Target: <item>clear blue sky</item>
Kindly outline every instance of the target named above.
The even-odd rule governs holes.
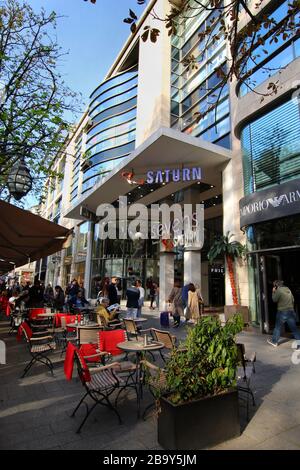
[[[98,0],[94,6],[90,1],[78,0],[26,0],[36,10],[40,10],[43,6],[47,12],[53,10],[66,17],[58,19],[57,40],[65,51],[69,51],[69,55],[65,57],[62,69],[66,83],[75,91],[82,92],[85,103],[88,104],[89,94],[99,85],[130,33],[128,25],[122,21],[128,14],[129,8],[133,9],[139,17],[145,6],[138,6],[136,0]]]

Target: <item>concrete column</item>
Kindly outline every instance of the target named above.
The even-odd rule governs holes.
[[[184,285],[192,282],[193,284],[197,285],[201,288],[201,250],[188,250],[184,252]]]
[[[160,311],[165,310],[166,302],[174,285],[174,253],[166,252],[160,252],[160,263],[159,298],[159,305]]]
[[[145,42],[140,39],[139,44],[139,63],[138,86],[137,111],[136,144],[136,148],[145,141],[145,139],[162,126],[170,127],[171,79],[171,40],[167,30],[161,22],[149,15],[145,21],[145,25],[159,29],[160,33],[155,45],[149,40]],[[158,0],[155,4],[154,12],[158,17],[163,18],[170,12],[170,5],[168,0]],[[141,28],[141,35],[144,31],[144,25]]]
[[[57,280],[57,284],[60,286],[62,286],[63,281],[64,277],[64,273],[65,267],[64,263],[65,255],[65,249],[63,249],[60,254],[61,254],[60,268],[60,272],[59,276]]]
[[[75,228],[74,226],[74,237],[72,241],[72,258],[70,274],[71,274],[70,279],[72,281],[74,279],[76,270],[76,263],[77,253],[78,235],[79,229],[77,225]]]
[[[90,295],[90,291],[91,273],[92,248],[93,244],[93,223],[89,221],[88,225],[87,246],[87,251],[85,263],[85,267],[84,286],[85,290],[87,299]]]
[[[228,231],[234,235],[230,241],[236,240],[244,244],[246,241],[246,237],[240,229],[240,224],[239,201],[244,195],[243,168],[242,160],[241,143],[234,133],[234,124],[237,118],[236,113],[238,100],[235,93],[235,84],[231,82],[230,89],[231,105],[232,127],[232,159],[223,170],[222,177],[223,203],[223,232],[225,235]],[[240,304],[245,306],[249,306],[249,294],[248,271],[246,263],[240,261],[234,262],[235,275],[238,299]],[[231,288],[227,267],[226,265],[225,284],[225,295],[226,305],[232,305],[233,303]]]

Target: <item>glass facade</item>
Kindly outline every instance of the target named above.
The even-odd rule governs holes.
[[[295,98],[286,102],[244,127],[241,133],[241,140],[243,156],[244,189],[246,195],[289,180],[300,176],[300,113],[299,104]]]
[[[128,155],[135,147],[136,113],[138,73],[137,65],[129,70],[121,73],[117,76],[109,79],[102,83],[92,94],[90,98],[89,116],[94,125],[87,131],[86,152],[89,164],[83,171],[82,194],[89,190],[112,170],[115,165],[119,163],[119,159]]]
[[[203,10],[201,14],[193,15],[192,10],[189,18],[184,18],[178,26],[178,33],[172,37],[171,94],[171,120],[172,126],[184,132],[218,144],[227,148],[231,148],[230,129],[230,112],[228,94],[228,86],[221,88],[220,79],[215,71],[218,66],[226,67],[226,44],[223,36],[216,41],[205,44],[205,40],[199,40],[199,33],[209,26],[213,29],[213,34],[218,34],[219,26],[215,21],[218,16],[218,12],[212,12]],[[213,111],[211,108],[218,98],[218,106]],[[195,7],[199,9],[199,4],[192,1],[191,6],[195,3]],[[196,117],[200,113],[204,115],[200,120]]]
[[[245,126],[241,133],[241,141],[243,157],[244,190],[246,195],[271,187],[275,186],[300,176],[300,109],[297,99],[290,99]],[[272,280],[283,277],[287,285],[292,288],[298,278],[294,271],[285,267],[291,266],[291,259],[299,263],[299,251],[291,254],[291,250],[299,249],[300,243],[299,230],[300,216],[296,215],[254,224],[246,228],[247,241],[250,255],[248,261],[249,305],[253,322],[260,324],[262,331],[268,332],[273,326],[275,319],[274,305],[271,298],[272,286]]]
[[[286,66],[295,59],[300,56],[300,45],[299,30],[297,30],[297,23],[299,26],[300,12],[294,17],[295,25],[295,36],[288,40],[284,39],[282,34],[278,35],[276,42],[270,38],[270,27],[266,28],[264,23],[257,35],[258,41],[252,55],[252,60],[248,61],[245,67],[245,76],[247,73],[247,77],[239,86],[239,92],[240,96],[245,95],[273,75]],[[269,12],[269,16],[275,20],[278,25],[286,16],[287,18],[289,3],[288,1],[284,1],[281,5],[274,10]],[[272,4],[278,5],[278,1]]]
[[[94,231],[94,236],[92,252],[92,268],[91,279],[92,297],[96,296],[99,290],[100,281],[103,277],[110,276],[118,276],[122,281],[124,292],[128,283],[130,283],[135,279],[141,279],[144,286],[148,277],[153,276],[157,279],[158,275],[158,259],[159,255],[158,248],[159,244],[153,244],[151,239],[145,240],[134,240],[128,239],[124,240],[114,239],[110,239],[102,240],[99,235],[99,224],[95,224]]]

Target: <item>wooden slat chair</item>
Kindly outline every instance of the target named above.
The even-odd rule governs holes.
[[[80,345],[85,344],[98,344],[98,335],[99,331],[103,330],[103,327],[99,326],[98,328],[94,327],[90,327],[80,328],[78,330],[78,342]]]
[[[163,354],[163,350],[159,350],[160,355],[164,362],[166,362],[166,359],[170,357],[170,352],[176,347],[176,343],[177,339],[176,336],[170,334],[170,332],[153,328],[151,328],[151,333],[155,341],[156,341],[160,342],[164,344],[164,348],[169,352]]]
[[[85,389],[85,393],[71,415],[73,418],[83,402],[86,406],[86,414],[84,418],[76,432],[79,433],[94,408],[98,405],[102,405],[107,407],[113,411],[116,415],[120,424],[123,424],[119,413],[117,409],[117,397],[113,406],[110,398],[113,392],[125,386],[125,383],[122,378],[117,375],[116,370],[118,367],[118,363],[114,362],[108,365],[94,369],[90,369],[81,353],[76,348],[75,359],[80,380]],[[84,401],[89,397],[94,401],[93,405],[89,408],[87,403]]]
[[[56,349],[56,344],[54,340],[53,336],[49,335],[41,336],[34,336],[32,330],[29,325],[24,322],[19,327],[21,335],[22,333],[26,340],[31,357],[31,361],[27,364],[21,377],[23,379],[33,365],[37,362],[39,362],[47,366],[50,370],[53,376],[53,362],[49,359],[48,354]]]
[[[79,340],[78,333],[78,329],[75,328],[75,323],[74,326],[75,331],[69,331],[67,325],[67,318],[65,317],[69,315],[67,313],[66,316],[61,316],[60,319],[62,332],[60,337],[60,341],[62,345],[61,357],[66,350],[69,341],[70,342],[74,342],[74,344],[78,344],[78,338]]]
[[[98,345],[99,343],[98,337],[99,335],[99,331],[103,331],[103,326],[98,328],[92,327],[85,327],[84,329],[78,328],[78,344],[80,347],[80,351],[84,356],[84,357],[89,364],[89,367],[94,366],[99,367],[100,364],[104,365],[107,354],[106,352],[100,352]]]
[[[142,339],[142,335],[147,333],[151,334],[151,329],[142,329],[138,328],[136,322],[132,319],[125,319],[124,317],[123,321],[126,332],[129,340],[133,337],[137,340]]]
[[[246,403],[247,416],[247,420],[249,420],[249,398],[252,397],[252,405],[254,406],[256,405],[253,392],[250,386],[251,378],[255,370],[256,353],[253,353],[250,358],[247,358],[245,352],[245,346],[241,343],[236,343],[237,348],[238,356],[240,366],[237,369],[237,387],[239,392],[245,392],[247,396]]]

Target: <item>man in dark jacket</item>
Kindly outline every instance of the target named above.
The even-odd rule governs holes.
[[[111,279],[111,282],[108,287],[108,292],[109,304],[112,305],[118,303],[118,299],[117,282],[117,277],[113,276]]]
[[[281,328],[284,323],[287,323],[292,333],[296,340],[300,340],[300,333],[297,328],[296,323],[296,317],[294,309],[294,298],[292,293],[288,287],[284,286],[283,281],[278,280],[273,282],[272,300],[277,303],[277,312],[275,328],[274,327],[272,339],[268,339],[267,342],[273,346],[277,348],[280,338]]]
[[[127,288],[126,294],[127,300],[127,305],[126,303],[127,311],[127,316],[133,319],[137,317],[137,313],[139,306],[140,291],[136,285],[136,283],[134,283],[131,287]]]
[[[44,290],[39,280],[35,280],[34,284],[29,290],[29,300],[28,305],[33,308],[35,307],[38,308],[43,307],[44,303]]]

